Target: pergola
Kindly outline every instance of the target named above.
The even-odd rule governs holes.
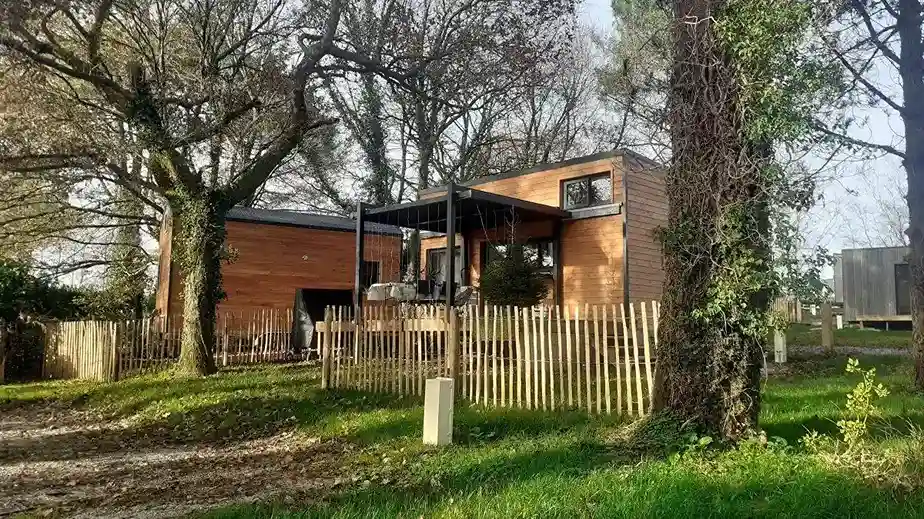
[[[456,233],[463,234],[473,229],[493,229],[502,226],[512,218],[520,222],[554,221],[554,232],[553,236],[555,260],[554,280],[556,297],[560,297],[561,271],[561,221],[570,217],[570,212],[559,208],[449,183],[445,193],[412,202],[378,207],[372,207],[360,202],[357,209],[356,228],[356,269],[354,283],[354,303],[357,315],[361,315],[362,299],[363,263],[367,222],[445,234],[447,241],[448,274],[446,278],[445,294],[447,307],[453,306],[455,289],[455,261]],[[463,240],[462,267],[463,284],[467,282],[468,274],[469,240]]]

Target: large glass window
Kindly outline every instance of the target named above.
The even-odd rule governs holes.
[[[446,281],[445,274],[448,268],[447,248],[439,248],[437,249],[431,249],[427,250],[427,255],[426,268],[427,266],[426,278],[435,282],[442,283]],[[454,266],[456,283],[461,283],[462,263],[462,254],[461,247],[455,247],[455,262]]]
[[[363,274],[362,287],[367,288],[379,282],[380,276],[380,263],[376,261],[371,261],[363,260]]]
[[[604,205],[612,203],[612,180],[609,172],[604,174],[594,175],[570,180],[563,182],[563,207],[566,209],[574,209]]]
[[[554,248],[552,240],[535,240],[523,244],[524,255],[526,259],[532,262],[536,265],[544,272],[551,274],[554,268]],[[496,259],[506,256],[508,244],[487,244],[485,252],[485,266]]]

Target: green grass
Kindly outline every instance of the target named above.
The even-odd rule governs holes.
[[[142,430],[155,429],[174,441],[232,441],[291,429],[304,434],[342,440],[354,446],[343,461],[343,477],[356,479],[333,492],[286,505],[271,503],[232,506],[203,514],[207,518],[396,517],[825,517],[924,517],[924,490],[872,482],[851,471],[838,469],[803,451],[797,441],[809,429],[832,432],[848,391],[858,379],[843,374],[844,358],[793,363],[785,376],[771,378],[766,384],[761,422],[768,435],[784,438],[788,446],[747,444],[734,450],[679,453],[641,448],[626,433],[627,425],[614,418],[596,418],[577,413],[558,414],[463,407],[456,412],[455,445],[440,450],[420,445],[420,401],[350,392],[321,393],[313,369],[276,367],[227,372],[204,380],[182,381],[147,377],[106,385],[48,383],[0,388],[0,409],[40,405],[76,406],[113,417],[132,418]],[[924,424],[924,398],[909,392],[910,370],[905,359],[860,359],[863,365],[875,364],[892,394],[880,403],[886,423],[874,431],[873,448],[883,453],[909,443],[907,423]]]
[[[894,330],[888,331],[869,328],[858,328],[848,327],[838,330],[834,330],[834,342],[835,346],[866,348],[909,348],[911,344],[911,330]],[[792,324],[787,333],[787,346],[816,347],[821,345],[821,330],[806,324]]]

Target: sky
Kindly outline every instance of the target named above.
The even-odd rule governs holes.
[[[879,230],[884,205],[901,205],[905,202],[900,198],[906,190],[905,174],[898,159],[889,155],[859,158],[842,157],[830,170],[817,187],[820,198],[815,207],[800,218],[800,226],[803,230],[806,251],[820,245],[835,254],[845,248],[868,246],[869,241],[878,241]],[[849,133],[857,138],[902,146],[902,126],[900,118],[879,108],[861,108],[850,114],[858,121],[864,121],[863,126],[854,127]],[[581,20],[602,35],[612,35],[613,18],[610,0],[584,0],[578,7]],[[878,83],[891,91],[898,85],[892,68],[882,66],[877,69]],[[821,158],[808,158],[807,164],[816,168],[822,165]]]

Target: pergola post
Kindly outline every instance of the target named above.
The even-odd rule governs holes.
[[[356,258],[354,280],[354,295],[353,299],[356,322],[361,322],[362,316],[362,287],[364,272],[363,273],[364,247],[365,207],[364,202],[357,202],[356,231]]]
[[[561,258],[562,258],[562,242],[561,237],[563,225],[561,221],[555,221],[553,233],[553,261],[554,303],[560,308],[563,304],[563,270]]]
[[[455,184],[451,182],[447,185],[446,204],[446,215],[447,221],[446,225],[447,233],[447,270],[445,283],[447,314],[447,321],[454,302],[455,282],[454,276],[455,264],[456,209],[455,204]]]

